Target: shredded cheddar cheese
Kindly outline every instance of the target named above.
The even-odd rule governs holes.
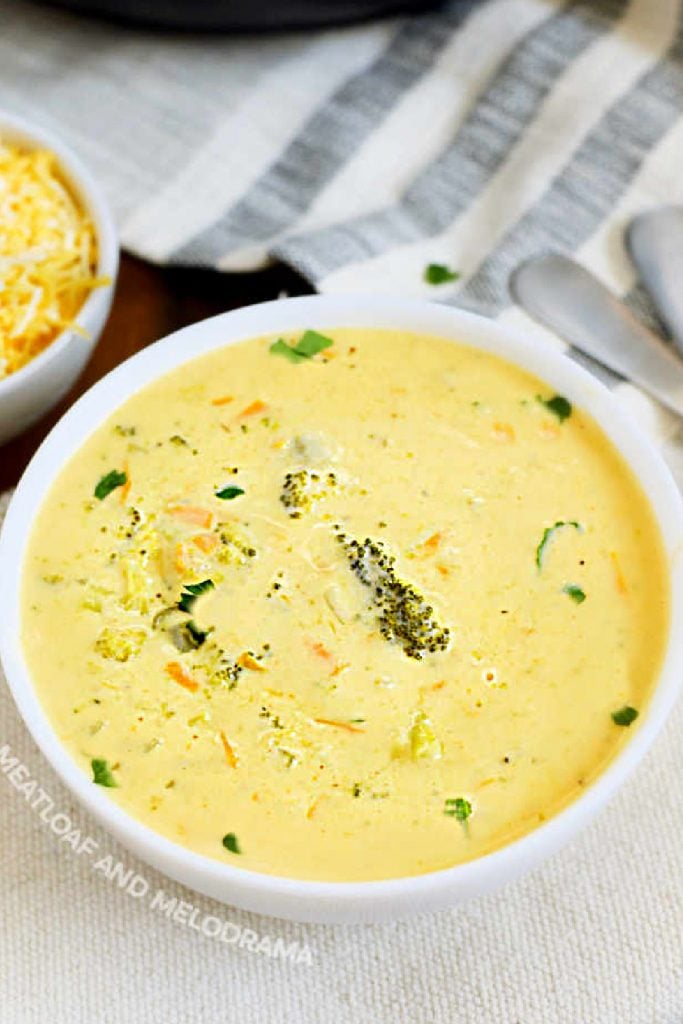
[[[0,141],[0,379],[18,370],[47,347],[67,327],[78,329],[75,318],[91,289],[109,282],[94,275],[97,257],[94,227],[77,204],[61,179],[54,154],[46,150],[24,151]]]

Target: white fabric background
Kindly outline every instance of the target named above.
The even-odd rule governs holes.
[[[446,23],[435,16],[401,32],[401,21],[305,36],[247,39],[161,37],[74,19],[62,12],[0,0],[0,104],[49,124],[68,138],[94,168],[111,197],[127,247],[152,259],[239,268],[261,265],[273,252],[303,270],[320,290],[368,289],[426,294],[420,271],[432,259],[461,268],[462,281],[437,297],[487,311],[555,346],[561,343],[529,322],[504,299],[506,273],[530,245],[568,250],[634,303],[633,274],[620,245],[623,226],[631,214],[656,201],[683,201],[682,35],[679,0],[580,0],[565,12],[553,0],[490,0],[459,21],[464,4],[449,3]],[[222,908],[162,879],[122,851],[73,804],[29,739],[4,685],[0,685],[0,746],[7,742],[63,810],[110,852],[150,881],[216,915],[269,936],[307,943],[315,965],[298,966],[206,939],[121,892],[61,843],[0,773],[0,1024],[414,1024],[683,1024],[683,705],[639,771],[604,814],[569,848],[531,876],[461,909],[389,925],[337,929],[287,924]],[[683,483],[683,446],[679,425],[626,383],[616,383],[621,398],[664,446],[679,481]],[[441,168],[440,156],[470,132],[477,133],[479,164],[459,158]],[[326,145],[351,137],[327,179],[322,175]],[[304,210],[289,204],[297,174],[311,195]],[[522,118],[522,129],[495,163],[495,145]],[[430,221],[432,199],[439,211],[455,201],[450,219]],[[414,204],[401,201],[417,181]]]

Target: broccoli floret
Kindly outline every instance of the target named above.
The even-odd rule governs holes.
[[[236,530],[232,524],[224,523],[219,526],[220,545],[216,556],[218,561],[224,564],[235,565],[244,565],[257,555],[256,550],[245,536]]]
[[[415,760],[430,759],[435,760],[441,757],[442,751],[442,746],[436,735],[426,714],[422,710],[415,713],[409,736],[411,757]]]
[[[215,643],[207,643],[195,656],[194,666],[205,678],[207,685],[214,687],[226,688],[231,690],[235,688],[244,668]]]
[[[367,538],[361,543],[346,535],[337,527],[337,539],[342,546],[348,559],[350,567],[357,577],[370,591],[371,601],[377,612],[380,631],[383,637],[389,641],[399,643],[408,657],[421,660],[425,654],[445,650],[450,642],[450,629],[440,624],[435,615],[433,608],[415,586],[400,579],[396,573],[394,556],[388,554],[380,543]]]
[[[302,469],[286,474],[279,499],[291,518],[301,518],[303,513],[310,510],[316,502],[326,497],[330,491],[337,486],[337,475],[332,471],[324,473],[308,469]]]
[[[127,627],[119,628],[105,627],[100,633],[95,643],[95,649],[103,658],[125,662],[139,653],[147,636],[147,631],[141,627]]]
[[[144,614],[149,613],[157,588],[157,583],[152,569],[154,561],[160,550],[160,540],[157,531],[147,525],[141,523],[140,519],[134,517],[133,537],[121,560],[124,585],[124,592],[121,603],[124,608]]]

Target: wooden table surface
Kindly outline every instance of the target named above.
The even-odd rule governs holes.
[[[221,274],[210,271],[156,267],[123,255],[111,315],[90,362],[72,390],[54,410],[23,434],[0,448],[0,492],[14,486],[37,447],[54,424],[79,395],[116,365],[150,343],[183,326],[236,307],[275,298],[282,290],[291,295],[308,293],[312,290],[305,281],[287,268],[275,267],[256,274]]]

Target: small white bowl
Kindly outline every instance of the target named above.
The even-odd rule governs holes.
[[[446,306],[383,297],[344,295],[288,299],[244,308],[186,328],[130,358],[88,391],[52,430],[27,469],[12,500],[0,538],[0,655],[14,698],[33,737],[58,774],[99,822],[139,857],[171,877],[211,897],[248,910],[297,920],[336,923],[377,921],[457,904],[482,894],[526,872],[573,837],[594,816],[638,764],[658,733],[678,694],[683,674],[683,506],[679,492],[661,457],[604,386],[575,363],[485,319]],[[246,338],[314,327],[323,330],[343,326],[395,328],[445,337],[493,352],[532,372],[593,417],[633,469],[649,499],[663,536],[670,572],[671,621],[664,661],[654,694],[627,744],[597,780],[572,804],[533,832],[489,855],[461,865],[423,875],[379,881],[341,883],[298,880],[257,873],[196,854],[159,835],[126,813],[86,776],[59,741],[36,695],[20,643],[20,617],[22,568],[34,515],[65,463],[101,423],[135,391],[193,357]]]
[[[0,445],[17,435],[46,413],[66,394],[81,372],[95,347],[110,310],[118,267],[118,242],[116,228],[107,202],[99,186],[72,150],[51,132],[0,109],[0,140],[30,150],[42,148],[52,151],[56,156],[65,181],[94,224],[98,249],[97,275],[110,277],[112,283],[92,290],[77,316],[77,321],[86,333],[86,337],[70,329],[65,330],[44,350],[22,368],[0,380]]]

